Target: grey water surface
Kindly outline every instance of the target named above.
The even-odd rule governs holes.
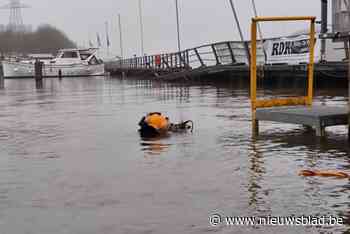
[[[300,169],[336,169],[350,172],[347,130],[342,126],[327,129],[328,139],[324,142],[301,126],[266,122],[261,123],[261,136],[254,140],[251,136],[251,115],[247,84],[237,83],[212,84],[182,83],[173,84],[136,79],[99,78],[46,79],[42,89],[36,89],[34,80],[6,80],[6,89],[0,92],[0,234],[7,234],[113,234],[246,233],[343,233],[350,230],[349,221],[349,181],[329,178],[304,178],[297,175]],[[227,226],[223,224],[214,227],[209,224],[209,216],[217,213],[223,216],[325,216],[343,217],[346,224],[341,226]],[[175,122],[190,119],[195,122],[194,133],[174,134],[162,139],[144,140],[137,133],[137,124],[141,117],[151,111],[161,111]],[[315,103],[322,105],[342,105],[347,104],[346,89],[321,89],[316,94]],[[291,93],[296,91],[292,89],[282,90]],[[272,92],[264,95],[276,95]]]

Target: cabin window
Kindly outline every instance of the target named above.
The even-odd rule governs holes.
[[[78,58],[78,53],[75,51],[68,51],[64,52],[61,58]]]
[[[92,54],[81,54],[81,59],[84,60],[88,59],[91,55]]]
[[[89,63],[90,65],[94,65],[99,64],[99,62],[95,56],[94,56],[90,59]]]

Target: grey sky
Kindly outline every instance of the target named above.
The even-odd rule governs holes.
[[[113,53],[119,53],[119,37],[117,33],[117,14],[120,13],[122,18],[125,56],[140,55],[140,34],[138,14],[138,0],[21,0],[26,4],[31,5],[31,9],[24,9],[22,13],[25,24],[31,24],[35,27],[42,23],[48,23],[56,26],[65,32],[73,40],[82,45],[87,45],[88,38],[96,42],[96,32],[100,33],[104,39],[105,21],[110,21],[110,35]],[[180,12],[182,47],[187,48],[214,41],[237,40],[239,39],[228,0],[178,0],[180,5]],[[145,40],[145,53],[149,54],[173,51],[177,49],[176,34],[175,0],[143,0],[143,12]],[[268,16],[289,15],[311,15],[320,16],[320,0],[255,0],[259,14]],[[249,38],[249,25],[253,12],[250,0],[234,0],[245,36]],[[270,36],[291,33],[306,26],[301,24],[283,24],[265,24],[263,28],[264,36]],[[0,14],[0,19],[5,25],[8,21],[9,12],[3,10]],[[7,0],[2,0],[3,4],[7,4]]]

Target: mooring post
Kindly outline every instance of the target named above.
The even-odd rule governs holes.
[[[35,62],[34,66],[35,70],[35,75],[36,87],[38,88],[42,88],[43,84],[42,82],[43,80],[43,62],[41,62],[41,61],[37,59]]]
[[[58,74],[59,80],[62,80],[62,71],[63,70],[59,69]]]
[[[3,67],[1,63],[0,68],[0,89],[4,89],[4,76]]]

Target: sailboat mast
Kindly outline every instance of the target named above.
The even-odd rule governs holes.
[[[107,56],[109,56],[109,45],[110,47],[109,42],[110,44],[109,40],[109,36],[108,33],[109,35],[108,30],[108,23],[106,20],[105,24],[106,36],[106,44],[107,52]]]
[[[120,14],[118,14],[118,22],[119,26],[120,42],[120,48],[121,58],[125,57],[123,55],[123,42],[122,33],[121,18]]]
[[[175,0],[176,10],[176,14],[177,30],[177,34],[178,48],[178,52],[182,51],[181,50],[180,35],[180,29],[179,14],[179,9],[178,0]]]
[[[244,44],[246,55],[248,62],[249,64],[250,62],[250,53],[248,45],[245,41],[244,38],[240,25],[238,17],[233,3],[233,0],[229,0],[232,10],[236,23],[240,36],[242,43]]]
[[[141,50],[141,56],[144,56],[144,36],[143,21],[142,8],[142,4],[141,0],[138,1],[139,9],[139,14],[140,28]]]
[[[259,34],[262,46],[263,52],[264,52],[265,62],[267,59],[267,53],[264,46],[263,40],[263,36],[261,28],[259,23],[257,23],[257,27]],[[258,17],[257,9],[256,7],[255,0],[252,0],[252,4],[255,17]]]
[[[255,0],[252,0],[252,4],[255,18],[256,17],[258,17],[257,9],[256,7]],[[263,38],[263,36],[261,28],[259,23],[258,22],[257,26],[259,34],[261,41]]]

